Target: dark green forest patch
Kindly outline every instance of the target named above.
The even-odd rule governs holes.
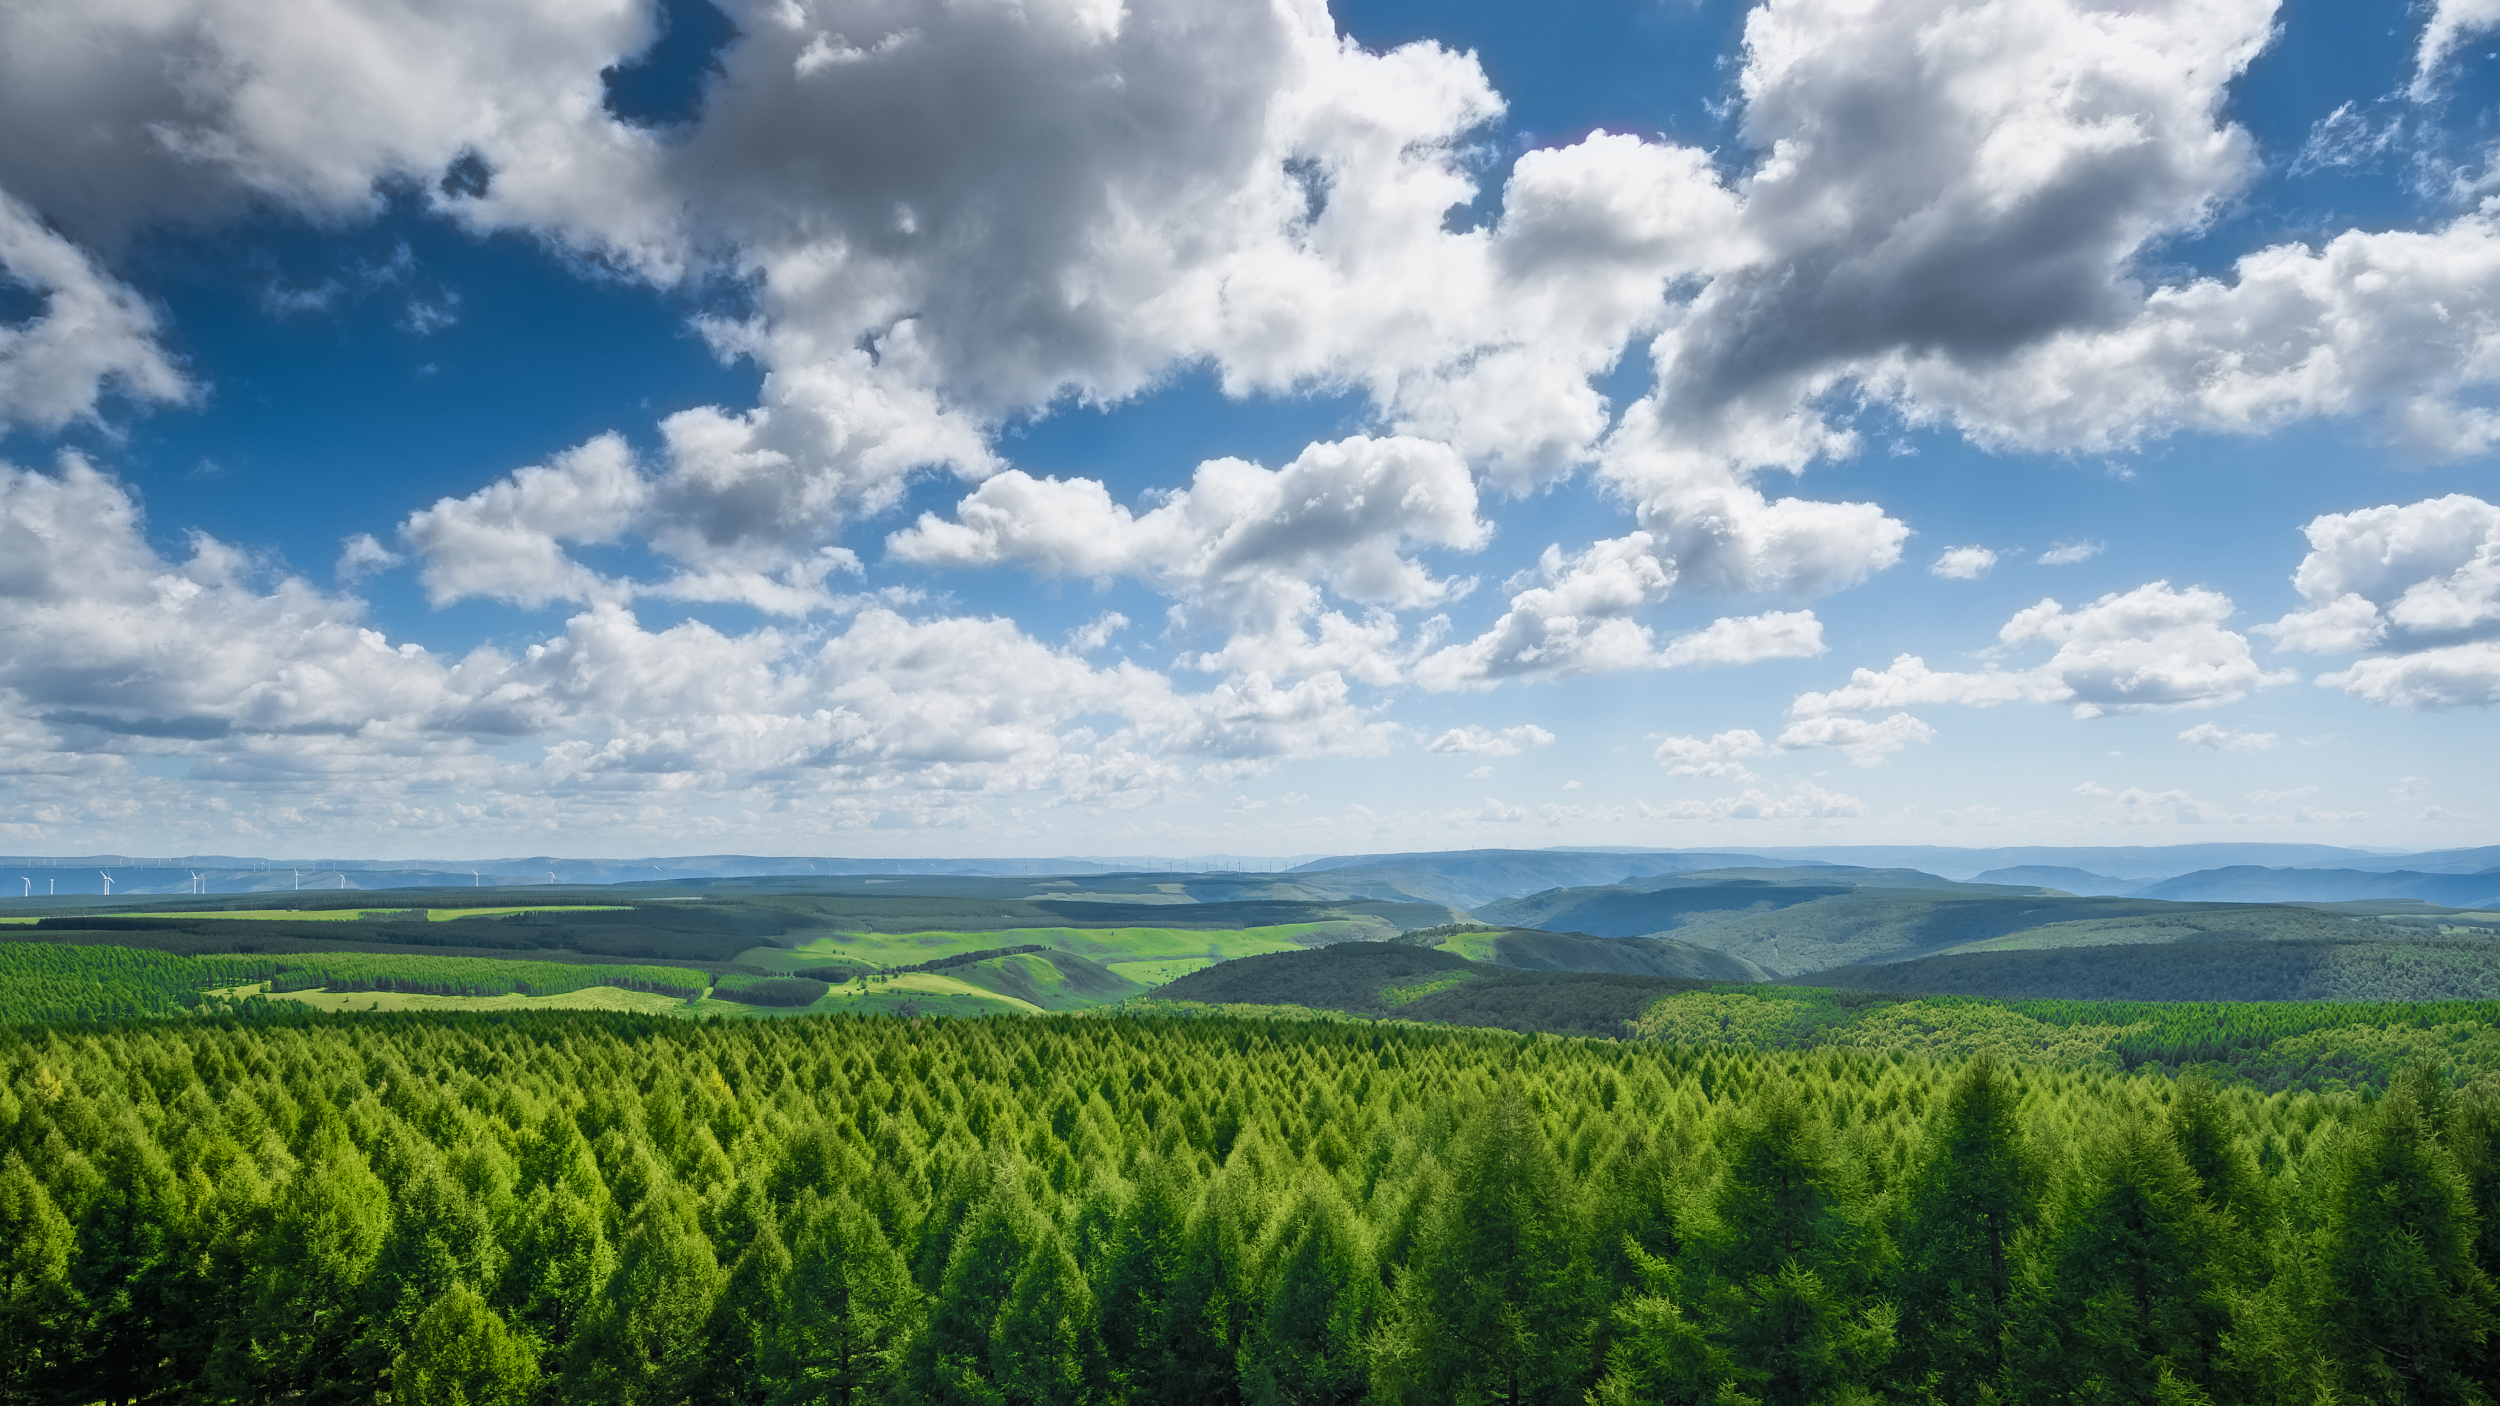
[[[2207,938],[2158,944],[2073,947],[1945,955],[1877,966],[1844,968],[1797,979],[1797,984],[1895,992],[1957,994],[2017,999],[2172,1001],[2473,1001],[2500,999],[2500,943],[2485,938],[2438,941],[2241,941]]]

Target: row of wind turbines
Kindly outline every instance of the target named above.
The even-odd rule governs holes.
[[[185,870],[188,877],[187,892],[193,895],[205,895],[208,891],[208,876],[202,872]],[[105,896],[111,896],[115,879],[110,871],[99,870]],[[290,869],[291,891],[300,891],[303,887],[303,870]],[[32,876],[21,875],[22,898],[31,898]],[[57,877],[47,876],[47,896],[57,896]],[[350,887],[344,870],[335,872],[338,888],[343,890]],[[482,872],[472,868],[473,886],[482,887]],[[555,873],[549,872],[546,881],[551,884],[557,882]]]

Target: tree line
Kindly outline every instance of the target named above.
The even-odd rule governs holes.
[[[0,1400],[49,1403],[947,1403],[1499,1403],[2482,1402],[2500,1369],[2500,1100],[2417,1067],[2384,1094],[2276,1092],[2157,1075],[1841,1049],[1763,1051],[1350,1023],[1080,1016],[943,1022],[841,1017],[726,1023],[571,1013],[168,1021],[0,1030]]]

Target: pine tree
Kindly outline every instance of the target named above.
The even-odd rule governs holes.
[[[1865,1298],[1883,1257],[1883,1242],[1865,1222],[1845,1172],[1831,1157],[1823,1124],[1806,1110],[1795,1088],[1784,1079],[1753,1091],[1753,1107],[1737,1127],[1727,1170],[1713,1201],[1716,1234],[1696,1247],[1696,1259],[1711,1275],[1703,1306],[1714,1339],[1737,1368],[1737,1380],[1768,1406],[1800,1406],[1844,1387],[1860,1388],[1888,1358],[1893,1342],[1891,1307]]]
[[[1159,1360],[1167,1374],[1160,1399],[1202,1406],[1235,1406],[1240,1401],[1239,1356],[1254,1308],[1247,1241],[1256,1221],[1257,1172],[1251,1163],[1256,1151],[1245,1140],[1222,1173],[1211,1182],[1192,1217],[1160,1321]]]
[[[1395,1342],[1384,1365],[1391,1394],[1406,1400],[1522,1403],[1577,1400],[1595,1375],[1580,1358],[1590,1326],[1584,1308],[1585,1264],[1579,1261],[1562,1172],[1525,1090],[1508,1082],[1472,1118],[1448,1190],[1430,1209],[1411,1270],[1399,1283]]]
[[[74,1245],[68,1268],[69,1287],[82,1311],[71,1342],[63,1346],[63,1381],[97,1400],[142,1401],[201,1370],[197,1360],[175,1362],[169,1350],[174,1344],[230,1343],[266,1332],[289,1377],[311,1383],[302,1368],[316,1358],[304,1344],[307,1326],[333,1333],[332,1355],[355,1327],[328,1294],[354,1294],[353,1279],[342,1285],[327,1275],[340,1267],[359,1274],[372,1243],[357,1231],[369,1227],[376,1241],[388,1214],[377,1185],[347,1188],[339,1261],[306,1252],[293,1219],[261,1246],[245,1270],[251,1281],[222,1323],[194,1324],[193,1312],[206,1308],[183,1293],[180,1278],[185,1228],[178,1183],[162,1151],[127,1124],[108,1130],[87,1169],[95,1178],[94,1194],[73,1213]],[[310,1287],[315,1299],[285,1298],[289,1275],[263,1268],[269,1257],[319,1261],[304,1267],[324,1276]],[[309,1325],[299,1316],[282,1326],[272,1320],[310,1303],[329,1317]],[[225,1364],[240,1368],[244,1359],[212,1347]]]
[[[793,1231],[791,1265],[765,1346],[763,1364],[773,1406],[854,1406],[877,1399],[892,1378],[919,1314],[920,1297],[904,1263],[872,1216],[838,1189],[826,1198],[804,1192],[789,1218]]]
[[[992,1192],[976,1207],[957,1236],[923,1330],[912,1346],[903,1372],[907,1393],[930,1406],[1001,1406],[1005,1398],[992,1375],[991,1340],[999,1309],[1009,1298],[1027,1262],[1051,1237],[1050,1227],[1026,1197],[1016,1170],[1004,1168],[992,1179]]]
[[[1098,1316],[1110,1380],[1121,1399],[1141,1403],[1186,1402],[1175,1366],[1167,1353],[1165,1323],[1168,1303],[1182,1272],[1195,1189],[1176,1166],[1161,1158],[1148,1158],[1139,1171],[1136,1193],[1119,1227],[1100,1282]]]
[[[390,1195],[334,1120],[324,1123],[283,1204],[253,1286],[255,1303],[220,1346],[212,1371],[225,1390],[249,1396],[292,1397],[309,1402],[348,1402],[367,1394],[365,1383],[346,1377],[344,1369],[358,1359],[351,1349],[367,1332],[365,1283],[392,1226]]]
[[[68,1264],[76,1242],[72,1228],[20,1155],[13,1151],[0,1160],[0,1402],[30,1399],[65,1368],[60,1358],[74,1324],[76,1304],[68,1280]]]
[[[2202,1075],[2188,1075],[2175,1082],[2168,1118],[2168,1129],[2198,1187],[2205,1204],[2229,1218],[2233,1225],[2253,1229],[2265,1224],[2268,1212],[2263,1180],[2251,1160],[2238,1147],[2232,1129],[2233,1118],[2218,1088]]]
[[[1074,1257],[1054,1234],[1029,1255],[991,1329],[990,1371],[1001,1401],[1008,1406],[1085,1406],[1100,1399],[1108,1382],[1096,1329],[1092,1293]]]
[[[2032,1400],[2140,1400],[2211,1391],[2230,1314],[2223,1272],[2224,1228],[2172,1138],[2139,1118],[2127,1117],[2107,1130],[2084,1175],[2050,1227],[2038,1278],[2026,1284],[2013,1341],[2020,1350],[2013,1363],[2019,1394]]]
[[[700,1383],[692,1395],[698,1406],[765,1406],[770,1392],[762,1370],[767,1344],[787,1306],[785,1286],[794,1265],[779,1233],[777,1221],[757,1190],[749,1189],[743,1249],[730,1269],[705,1331],[705,1359]]]
[[[403,1349],[419,1315],[441,1302],[453,1284],[487,1282],[493,1278],[495,1246],[487,1218],[474,1199],[462,1192],[428,1154],[398,1179],[394,1218],[364,1287],[369,1337],[357,1367],[389,1361]]]
[[[1372,1329],[1378,1281],[1366,1237],[1332,1178],[1311,1176],[1279,1229],[1275,1256],[1268,1271],[1262,1309],[1255,1317],[1242,1355],[1245,1394],[1253,1406],[1340,1406],[1361,1400],[1368,1391],[1368,1364],[1364,1348]]]
[[[2002,1389],[2007,1314],[2017,1278],[2016,1240],[2037,1220],[2039,1183],[2016,1113],[2017,1093],[2004,1072],[1984,1056],[1968,1064],[1952,1086],[1907,1193],[1892,1283],[1901,1320],[1895,1373],[1909,1388],[1949,1403],[1978,1400],[1983,1386]]]
[[[507,1253],[493,1303],[513,1323],[534,1335],[552,1354],[561,1355],[570,1345],[586,1313],[615,1270],[615,1253],[604,1230],[605,1216],[599,1206],[580,1197],[570,1185],[538,1186],[521,1201],[502,1237]]]
[[[512,1332],[475,1289],[457,1282],[415,1319],[408,1346],[391,1364],[392,1400],[405,1406],[523,1406],[533,1399],[541,1374],[536,1352],[525,1336]]]
[[[674,1186],[662,1186],[645,1199],[620,1249],[616,1269],[584,1320],[570,1350],[564,1385],[568,1399],[585,1406],[675,1406],[689,1396],[706,1361],[706,1329],[726,1279],[710,1241],[701,1233],[689,1195]]]
[[[2384,1097],[2347,1148],[2333,1186],[2325,1264],[2330,1322],[2354,1390],[2370,1399],[2408,1403],[2473,1401],[2483,1394],[2471,1376],[2500,1314],[2500,1299],[2475,1257],[2477,1225],[2468,1185],[2442,1139],[2449,1096],[2433,1070],[2415,1069]]]
[[[1679,1303],[1680,1276],[1672,1264],[1629,1242],[1624,1249],[1641,1287],[1623,1298],[1613,1310],[1606,1372],[1589,1395],[1589,1406],[1700,1406],[1749,1400],[1734,1390],[1734,1365],[1701,1323],[1690,1317]]]

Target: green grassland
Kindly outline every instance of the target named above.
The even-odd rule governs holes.
[[[791,948],[759,947],[739,954],[739,963],[792,971],[816,962],[847,961],[875,967],[902,966],[1001,946],[1002,931],[1012,935],[1019,944],[1040,944],[1100,962],[1196,958],[1222,960],[1267,953],[1294,951],[1320,943],[1349,940],[1351,933],[1371,930],[1339,920],[1227,930],[1136,926],[1094,928],[1062,927],[968,930],[932,930],[892,933],[847,933],[820,937]]]
[[[215,994],[237,1001],[258,994],[328,1012],[395,1011],[494,1011],[511,1012],[573,1010],[613,1011],[651,1015],[671,1015],[683,1012],[690,1002],[684,997],[605,986],[587,987],[546,996],[532,996],[514,993],[492,996],[456,996],[414,992],[362,990],[331,991],[324,988],[268,993],[265,982],[221,990]]]
[[[969,1016],[1039,1013],[1042,1008],[1035,1003],[990,989],[953,972],[943,973],[902,973],[834,986],[807,1014],[903,1014]],[[712,1003],[692,1014],[704,1014]]]
[[[1483,974],[1472,970],[1461,970],[1432,975],[1406,985],[1386,985],[1379,989],[1379,998],[1382,1004],[1393,1007],[1404,1007],[1424,998],[1450,989],[1462,983],[1481,979]]]
[[[1215,964],[1217,959],[1206,957],[1114,961],[1103,964],[1110,970],[1147,988],[1155,988]]]
[[[90,915],[114,919],[163,918],[269,921],[351,921],[420,920],[440,922],[458,919],[544,912],[609,912],[630,911],[630,905],[561,904],[419,909],[375,907],[371,908],[305,908],[130,911]],[[0,919],[9,922],[34,922],[34,916]]]
[[[1452,916],[1445,908],[1392,901],[1317,902],[1297,900],[1153,902],[1192,894],[1112,892],[1055,898],[975,891],[957,895],[895,892],[865,881],[833,891],[794,891],[776,885],[732,886],[704,893],[421,890],[389,896],[403,907],[381,908],[373,895],[258,895],[221,901],[190,898],[87,905],[0,906],[11,921],[0,933],[9,939],[151,948],[181,954],[305,955],[346,950],[448,956],[472,952],[529,960],[688,963],[718,976],[746,968],[770,976],[843,980],[861,970],[893,970],[962,955],[1037,944],[1100,962],[1210,961],[1347,940],[1383,940]]]

